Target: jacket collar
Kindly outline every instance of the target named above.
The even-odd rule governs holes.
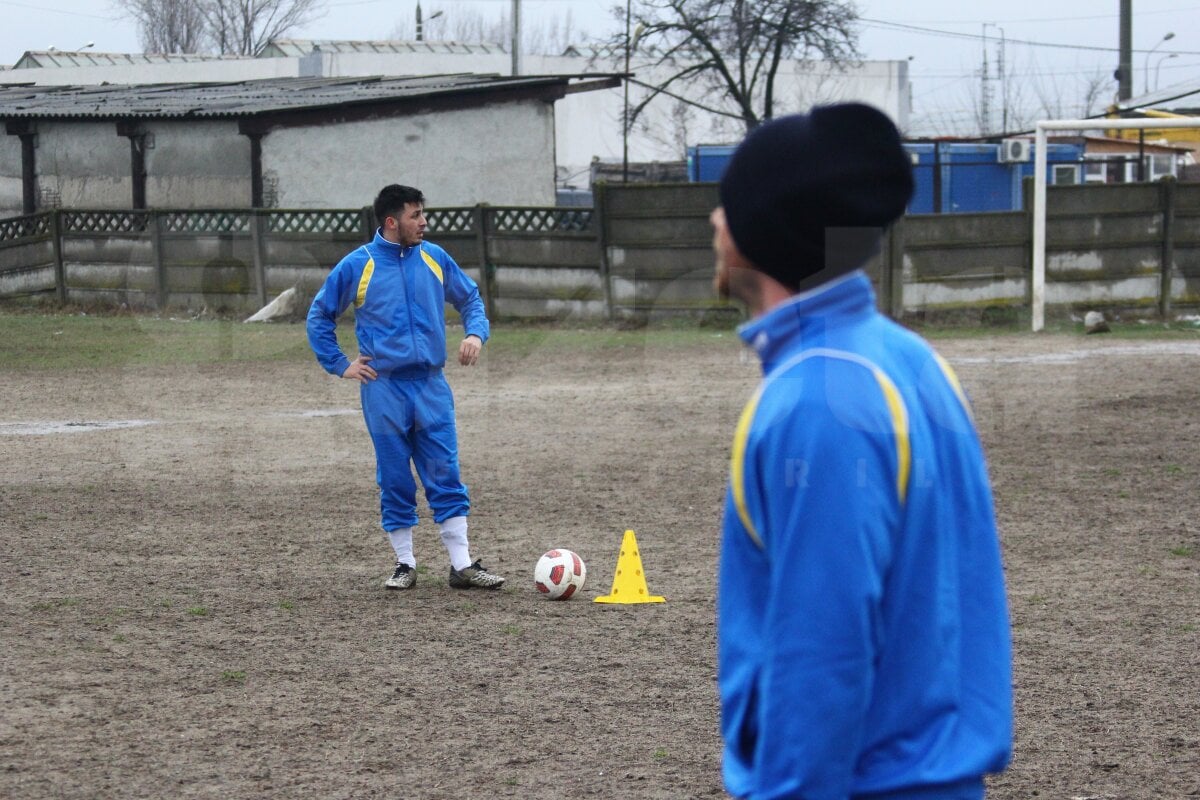
[[[791,355],[801,343],[806,347],[824,345],[825,332],[833,325],[847,320],[875,313],[875,295],[865,271],[859,269],[829,281],[808,291],[795,295],[760,316],[745,323],[738,328],[738,334],[743,341],[755,350],[763,364],[764,372],[770,372],[771,368],[783,358],[784,354]]]
[[[406,246],[387,240],[382,234],[381,229],[377,228],[373,242],[374,246],[381,248],[386,252],[393,253],[398,258],[405,258],[419,248],[419,246]]]

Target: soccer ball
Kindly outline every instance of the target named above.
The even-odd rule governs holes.
[[[581,558],[573,551],[557,547],[548,551],[539,558],[534,571],[534,584],[536,589],[548,599],[559,600],[567,600],[584,587],[586,576],[586,566]]]

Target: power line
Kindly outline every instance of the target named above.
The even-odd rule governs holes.
[[[111,16],[98,15],[81,12],[55,8],[47,6],[23,3],[10,0],[0,0],[0,5],[15,7],[78,17],[103,20],[112,20]]]
[[[918,26],[867,18],[859,18],[860,22],[865,23],[865,27],[878,27],[890,30],[908,31],[922,34],[976,41],[980,40],[980,35]],[[1043,42],[1005,37],[1006,44],[1019,44],[1032,47],[1119,53],[1119,48],[1059,43]],[[1200,51],[1160,51],[1160,53],[1167,54],[1173,52],[1178,55],[1200,55]],[[1133,49],[1133,53],[1149,53],[1154,51],[1145,49]]]

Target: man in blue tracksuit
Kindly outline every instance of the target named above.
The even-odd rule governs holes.
[[[456,588],[498,588],[505,580],[470,558],[466,524],[470,506],[467,488],[460,479],[453,396],[442,372],[446,357],[445,302],[452,303],[462,317],[466,334],[457,352],[460,365],[475,365],[490,329],[477,286],[442,248],[425,240],[424,194],[414,188],[395,184],[384,187],[373,204],[378,227],[373,241],[349,253],[333,269],[313,301],[307,317],[308,340],[320,364],[331,374],[360,382],[363,415],[375,449],[383,526],[395,551],[396,567],[384,586],[390,589],[410,589],[417,581],[412,532],[418,521],[412,466],[416,469],[450,558],[449,585]],[[353,360],[343,353],[336,338],[336,320],[353,303],[358,354]]]
[[[726,788],[736,797],[901,800],[977,800],[984,795],[984,775],[1004,769],[1010,757],[1012,732],[1011,647],[1000,552],[985,462],[966,398],[951,368],[924,341],[879,314],[863,264],[878,250],[881,231],[903,213],[912,189],[911,169],[894,125],[881,112],[863,105],[840,105],[768,122],[750,134],[733,156],[720,185],[721,206],[712,213],[717,290],[744,302],[753,317],[739,332],[761,358],[765,377],[736,426],[722,535],[718,609],[718,653]]]

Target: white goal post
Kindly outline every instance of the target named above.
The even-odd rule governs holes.
[[[1044,120],[1036,123],[1033,212],[1032,295],[1032,331],[1037,332],[1043,330],[1045,302],[1046,209],[1047,131],[1078,130],[1104,130],[1186,128],[1200,128],[1200,117],[1174,117],[1168,118],[1110,119],[1058,120]]]

